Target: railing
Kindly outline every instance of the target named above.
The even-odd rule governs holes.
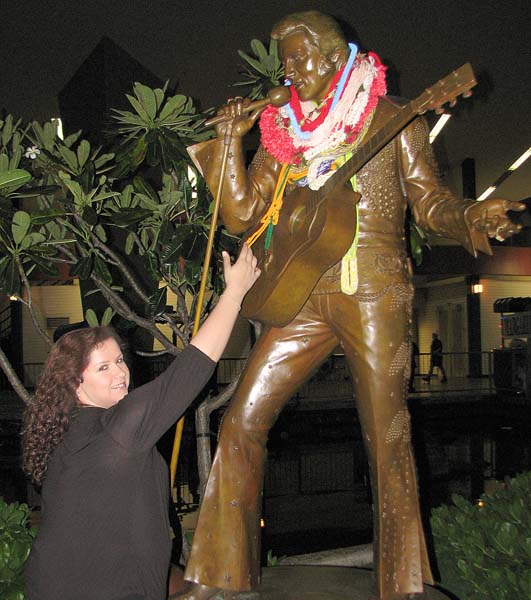
[[[485,388],[494,389],[493,352],[470,353],[464,352],[450,352],[443,354],[443,365],[449,380],[447,390],[458,384],[461,390],[468,390],[473,391],[479,388]],[[352,387],[350,373],[344,355],[331,355],[313,377],[300,388],[297,393],[297,398],[311,398],[316,399],[334,397],[343,398],[352,397]],[[243,369],[247,358],[222,358],[219,362],[217,370],[217,383],[221,386],[228,385]],[[25,363],[23,367],[25,388],[34,389],[43,367],[43,363]],[[168,365],[171,358],[162,357],[150,361],[145,364],[147,380],[151,380],[162,372]],[[428,374],[430,363],[430,353],[420,353],[416,358],[416,381]],[[470,363],[474,358],[481,377],[470,377],[469,373]],[[10,385],[0,370],[0,390],[10,389]],[[428,389],[437,393],[438,388],[433,387]],[[481,386],[477,383],[483,379]]]
[[[268,497],[276,497],[284,495],[303,494],[329,493],[341,491],[355,491],[366,487],[368,480],[368,473],[363,442],[359,441],[318,447],[302,447],[298,446],[289,451],[269,452],[268,457],[264,488]]]
[[[457,377],[465,377],[469,375],[470,371],[470,364],[471,360],[477,363],[476,369],[479,376],[488,376],[493,374],[492,356],[492,352],[477,352],[473,353],[465,352],[451,352],[443,353],[443,365],[448,377],[452,376]],[[420,353],[417,357],[417,373],[425,375],[429,372],[430,362],[430,353]]]

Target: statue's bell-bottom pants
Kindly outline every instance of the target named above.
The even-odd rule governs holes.
[[[432,582],[418,503],[416,475],[410,440],[410,420],[405,401],[410,365],[410,338],[412,287],[408,284],[395,284],[376,292],[349,296],[341,293],[312,295],[296,319],[284,328],[266,328],[253,348],[238,388],[224,417],[217,448],[202,504],[186,574],[187,579],[212,587],[245,591],[258,586],[260,570],[260,528],[261,494],[268,433],[287,401],[340,343],[343,349],[351,371],[361,426],[369,461],[374,502],[375,599],[397,600],[422,591],[422,582]]]

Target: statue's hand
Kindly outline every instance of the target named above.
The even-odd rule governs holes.
[[[236,97],[228,100],[226,105],[222,106],[216,115],[225,117],[223,121],[216,126],[216,133],[218,137],[223,137],[228,133],[235,137],[242,137],[252,128],[262,111],[258,110],[246,114],[244,109],[252,103],[249,98]]]
[[[526,208],[525,204],[515,201],[511,201],[504,199],[488,199],[476,203],[466,209],[465,217],[470,227],[488,235],[490,237],[502,241],[521,230],[522,226],[511,221],[507,213],[509,211],[521,212]]]

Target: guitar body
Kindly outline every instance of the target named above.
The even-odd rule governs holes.
[[[284,198],[278,222],[274,229],[269,250],[265,250],[266,231],[256,241],[252,247],[262,273],[244,299],[242,306],[242,316],[270,325],[281,327],[287,325],[298,314],[322,275],[342,258],[352,244],[356,229],[356,205],[360,198],[359,194],[346,187],[337,187],[332,194],[322,199],[320,194],[305,187],[297,187]]]

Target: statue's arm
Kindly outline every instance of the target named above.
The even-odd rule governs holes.
[[[223,223],[229,232],[235,234],[240,234],[246,231],[256,223],[271,201],[281,165],[260,146],[249,169],[246,168],[242,146],[242,137],[235,137],[230,141],[227,157],[227,163],[222,188],[220,213]],[[190,147],[189,152],[194,162],[203,175],[213,195],[217,195],[222,168],[224,141],[221,137],[216,139]]]
[[[465,200],[454,195],[448,187],[443,185],[439,177],[437,163],[430,143],[428,126],[424,118],[418,118],[399,135],[399,159],[402,185],[415,219],[419,226],[437,235],[453,239],[459,242],[473,255],[477,255],[477,250],[492,254],[486,233],[474,229],[465,217],[466,210],[476,202],[472,200]]]

